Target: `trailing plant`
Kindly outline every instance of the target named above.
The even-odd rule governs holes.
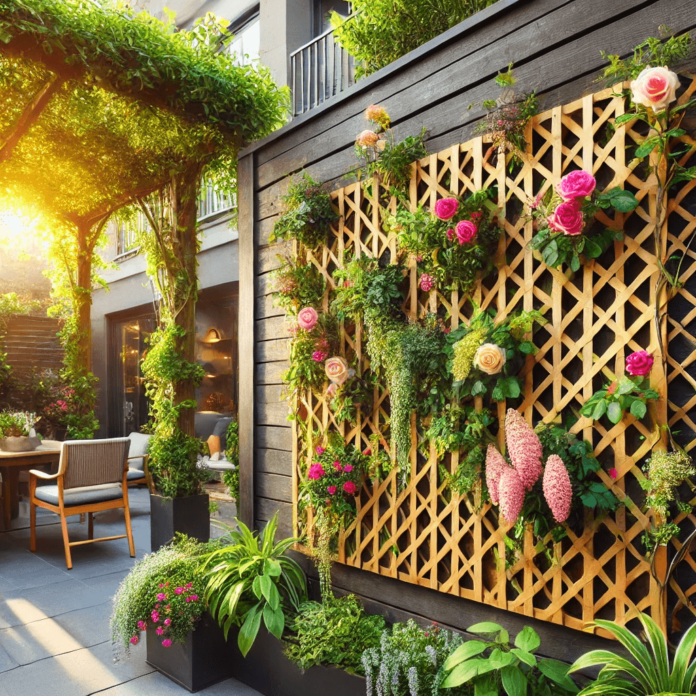
[[[32,413],[21,412],[13,413],[4,412],[0,414],[0,438],[29,436],[37,420],[36,414]]]
[[[482,310],[474,304],[474,312],[468,325],[462,325],[447,335],[445,350],[448,360],[448,368],[454,379],[454,386],[460,398],[480,396],[488,396],[493,401],[518,398],[522,392],[522,384],[517,375],[524,364],[525,356],[534,353],[536,349],[532,341],[524,337],[532,331],[535,323],[542,326],[548,322],[539,311],[535,310],[511,315],[501,322],[495,322],[494,310]]]
[[[582,415],[597,421],[605,415],[611,423],[618,424],[628,412],[639,420],[646,416],[648,409],[648,402],[657,401],[660,397],[659,393],[650,387],[650,380],[648,376],[654,362],[652,355],[644,351],[638,351],[633,353],[626,358],[626,370],[631,376],[612,381],[609,385],[593,394],[579,410]]]
[[[363,653],[362,662],[366,678],[366,696],[409,696],[425,694],[438,694],[444,677],[443,666],[448,656],[462,644],[462,638],[457,634],[441,628],[435,624],[427,628],[422,628],[411,619],[404,623],[395,623],[390,631],[385,631],[382,635],[379,648],[370,648]],[[466,687],[458,687],[449,692],[456,696],[468,695],[471,691]]]
[[[321,595],[323,599],[331,598],[331,565],[335,554],[337,537],[341,529],[353,520],[356,510],[356,497],[359,493],[365,468],[365,458],[353,444],[349,444],[337,433],[330,433],[327,437],[325,444],[317,446],[307,463],[307,471],[301,484],[299,502],[301,507],[311,506],[314,510],[316,535],[310,530],[309,544],[312,555],[319,571]]]
[[[494,78],[494,82],[504,90],[497,100],[485,100],[481,106],[489,112],[484,121],[477,125],[474,133],[490,135],[494,145],[512,153],[512,162],[520,164],[520,154],[524,153],[527,145],[524,134],[528,121],[538,113],[538,100],[534,92],[521,95],[516,94],[513,88],[517,81],[513,73],[513,66],[511,62],[505,72],[501,72]]]
[[[487,445],[494,441],[487,428],[495,422],[492,412],[485,408],[478,411],[472,406],[452,406],[448,404],[442,413],[433,417],[427,430],[423,433],[424,441],[422,447],[424,454],[429,442],[433,444],[439,461],[447,453],[460,452],[460,458],[456,468],[451,474],[443,464],[439,464],[440,474],[448,489],[458,495],[463,495],[473,491],[481,482],[481,470],[485,461]],[[483,498],[487,496],[482,490]]]
[[[686,482],[692,492],[696,487],[691,480],[696,474],[696,468],[691,457],[682,449],[673,452],[657,451],[652,453],[643,470],[647,478],[640,482],[646,492],[645,507],[656,515],[654,522],[642,538],[649,554],[652,554],[657,546],[667,544],[672,537],[679,538],[680,527],[670,520],[673,504],[680,513],[692,513],[692,507],[687,500],[681,501],[679,489]]]
[[[369,75],[444,32],[473,14],[493,4],[496,0],[438,0],[434,2],[421,0],[355,0],[352,4],[353,15],[347,20],[333,12],[332,20],[337,40],[355,59],[357,80]]]
[[[240,481],[239,474],[239,424],[237,418],[233,416],[227,428],[226,435],[226,444],[225,457],[235,468],[232,470],[227,470],[223,472],[222,477],[223,482],[228,489],[229,494],[235,501],[239,502],[239,485]]]
[[[538,658],[535,654],[541,643],[538,634],[528,626],[518,633],[512,644],[508,632],[496,623],[482,622],[468,628],[466,632],[481,636],[485,640],[470,640],[459,646],[446,660],[444,669],[447,675],[442,684],[443,688],[461,687],[465,685],[473,686],[475,694],[505,694],[509,696],[535,696],[540,693],[549,696],[568,696],[579,691],[578,687],[568,675],[568,665],[554,659]]]
[[[204,556],[201,570],[206,580],[205,597],[210,612],[222,627],[226,638],[233,624],[241,627],[238,636],[238,646],[244,657],[253,645],[263,620],[264,625],[278,640],[282,637],[287,617],[298,610],[307,597],[306,581],[304,573],[296,561],[285,554],[297,539],[289,538],[276,543],[275,539],[278,521],[277,511],[259,536],[240,521],[236,520],[238,530],[225,525],[227,545]]]
[[[311,263],[303,264],[290,258],[277,255],[282,265],[271,273],[274,288],[275,304],[282,308],[287,314],[294,316],[304,307],[319,306],[325,293],[326,285],[324,277],[320,274],[315,265]]]
[[[560,268],[564,265],[577,272],[581,265],[581,254],[588,259],[598,258],[617,240],[624,239],[621,230],[599,229],[595,216],[598,211],[612,208],[619,213],[629,213],[639,205],[633,193],[617,187],[601,193],[595,192],[596,180],[588,171],[576,170],[564,176],[556,186],[548,188],[543,196],[539,194],[530,207],[535,229],[539,230],[528,245],[547,266]]]
[[[415,259],[419,274],[419,283],[421,290],[428,292],[436,287],[441,291],[451,291],[470,292],[476,283],[489,274],[495,267],[500,228],[497,222],[498,209],[491,199],[495,194],[494,188],[475,192],[466,198],[452,197],[438,200],[431,214],[419,206],[414,213],[403,206],[398,207],[396,213],[385,220],[385,230],[396,233],[400,251],[410,255]]]
[[[203,544],[178,533],[173,542],[137,561],[128,575],[124,578],[114,596],[110,623],[113,643],[116,653],[128,656],[131,645],[139,643],[139,634],[149,626],[155,626],[164,646],[168,647],[174,642],[184,642],[188,633],[195,629],[195,624],[205,608],[201,597],[197,593],[203,589],[197,573],[205,555],[218,547],[221,542],[213,541]]]
[[[329,193],[325,186],[311,177],[308,173],[304,172],[301,178],[292,182],[289,186],[287,194],[281,197],[284,205],[284,211],[275,224],[269,239],[271,243],[283,240],[296,240],[309,249],[314,249],[327,240],[332,224],[339,220],[339,215],[334,211]]]
[[[696,659],[693,654],[696,649],[696,624],[692,625],[683,635],[672,657],[666,637],[652,618],[643,612],[637,615],[642,624],[647,641],[642,643],[629,629],[611,621],[597,620],[591,625],[607,630],[623,647],[630,655],[630,659],[610,650],[594,650],[580,657],[570,668],[569,673],[603,665],[597,679],[582,690],[578,696],[689,696],[696,691]]]
[[[382,184],[389,189],[391,195],[402,197],[410,182],[412,163],[421,159],[427,155],[424,139],[427,131],[424,127],[418,136],[409,136],[401,141],[397,141],[393,130],[390,126],[390,118],[385,109],[376,105],[371,105],[366,109],[365,118],[373,124],[376,130],[364,130],[358,135],[355,145],[355,153],[357,158],[365,163],[365,174],[370,178],[376,175]]]
[[[286,656],[304,671],[315,665],[326,665],[333,666],[354,674],[363,674],[362,655],[365,650],[379,647],[381,635],[386,628],[385,619],[380,615],[367,615],[360,601],[354,594],[337,598],[328,598],[320,603],[311,601],[302,604],[297,614],[289,620],[287,633],[284,639]]]

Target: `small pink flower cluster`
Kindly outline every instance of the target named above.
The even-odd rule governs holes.
[[[423,273],[420,278],[420,287],[422,291],[427,292],[431,291],[435,285],[435,279],[430,275],[426,273]]]
[[[309,467],[308,474],[308,478],[312,480],[318,480],[326,474],[320,462],[315,462]]]
[[[509,466],[498,450],[492,444],[488,447],[485,472],[487,485],[492,502],[499,505],[503,517],[509,524],[517,521],[523,506],[526,492],[531,489],[542,474],[542,446],[537,436],[521,414],[513,409],[508,409],[505,424],[507,451],[513,466]],[[543,486],[544,495],[556,521],[560,523],[565,521],[570,513],[572,501],[572,487],[567,469],[559,456],[553,454],[547,461],[544,469]]]

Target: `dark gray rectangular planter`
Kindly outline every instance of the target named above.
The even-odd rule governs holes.
[[[210,537],[210,525],[209,496],[205,494],[180,498],[166,499],[161,496],[150,494],[151,510],[151,549],[153,553],[172,540],[177,532],[183,533],[202,542],[207,542]]]
[[[335,668],[320,666],[313,667],[303,673],[295,664],[285,657],[282,643],[270,634],[262,627],[251,649],[244,659],[237,646],[238,628],[230,630],[228,638],[228,658],[231,669],[231,676],[255,689],[265,696],[364,696],[366,689],[365,679]]]
[[[197,624],[195,630],[189,633],[185,643],[174,643],[166,649],[162,644],[162,638],[156,634],[156,628],[149,622],[146,634],[147,650],[147,662],[165,676],[193,693],[232,676],[229,660],[229,651],[222,630],[206,611]]]

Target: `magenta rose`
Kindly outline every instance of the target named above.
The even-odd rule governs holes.
[[[313,463],[310,467],[308,471],[308,478],[312,480],[317,480],[324,476],[325,472],[321,464],[319,463]]]
[[[420,286],[422,291],[427,292],[431,291],[435,284],[433,277],[426,273],[423,273],[420,278]]]
[[[474,239],[477,233],[477,227],[473,222],[466,220],[459,222],[456,227],[456,235],[460,245],[470,242]]]
[[[327,488],[327,492],[331,495],[333,495],[336,493],[337,487],[335,486],[328,486]]]
[[[571,172],[562,178],[555,188],[556,192],[566,201],[572,201],[578,198],[583,198],[591,195],[596,186],[596,180],[590,173],[583,170],[579,170]]]
[[[560,203],[554,213],[547,218],[548,225],[554,232],[560,232],[568,236],[575,236],[581,234],[584,226],[583,212],[575,201]]]
[[[318,319],[318,314],[314,308],[310,307],[305,307],[298,314],[298,324],[300,328],[307,331],[311,331],[316,326]]]
[[[436,201],[434,208],[434,212],[435,216],[442,220],[449,220],[455,215],[459,207],[459,203],[456,198],[447,198]]]
[[[626,370],[630,375],[637,376],[645,376],[649,374],[654,363],[654,359],[652,355],[644,350],[631,353],[626,359]]]
[[[357,492],[357,488],[354,482],[352,481],[346,481],[343,485],[343,490],[347,493],[351,495],[353,495]]]

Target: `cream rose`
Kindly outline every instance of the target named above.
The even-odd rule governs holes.
[[[630,85],[633,102],[651,108],[656,113],[663,110],[676,99],[676,91],[680,84],[678,76],[666,67],[645,68]]]
[[[349,375],[349,369],[347,364],[343,358],[339,356],[328,358],[325,363],[325,371],[327,376],[330,381],[340,386],[345,382]]]
[[[487,374],[492,375],[498,374],[502,369],[506,362],[505,350],[495,344],[489,343],[483,343],[477,350],[474,356],[473,364],[475,368],[479,369]]]

